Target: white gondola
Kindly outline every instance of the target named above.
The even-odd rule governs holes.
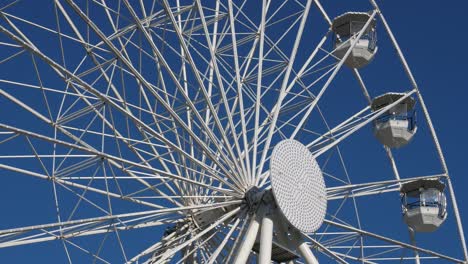
[[[387,113],[379,117],[374,123],[374,134],[379,141],[386,146],[392,148],[399,148],[409,143],[412,139],[417,130],[415,113],[414,109],[415,101],[412,97],[408,97],[387,111]],[[372,111],[377,111],[389,105],[398,100],[406,94],[402,93],[387,93],[385,94],[374,98],[371,105]]]
[[[445,187],[443,183],[438,180],[433,180],[424,179],[420,180],[409,182],[401,186],[402,201],[404,220],[407,225],[416,232],[432,232],[438,229],[440,225],[444,222],[447,217],[446,206],[446,198],[443,192]]]
[[[362,29],[371,16],[367,13],[359,12],[348,12],[335,18],[332,25],[332,29],[336,36],[333,55],[339,59],[342,59],[350,47],[352,41]],[[374,19],[365,31],[361,38],[360,38],[345,62],[345,65],[351,68],[362,68],[372,61],[377,51],[376,40],[376,22]]]

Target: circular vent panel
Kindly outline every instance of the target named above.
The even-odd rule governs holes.
[[[278,207],[289,222],[300,231],[308,233],[314,232],[322,225],[325,215],[327,207],[326,190],[322,172],[318,164],[313,156],[306,146],[295,140],[290,139],[284,140],[277,144],[273,150],[270,162],[270,174],[273,193]]]

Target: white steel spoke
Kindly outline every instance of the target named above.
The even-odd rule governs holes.
[[[357,232],[363,235],[368,236],[384,241],[388,243],[394,244],[410,249],[423,253],[427,254],[456,263],[460,263],[463,262],[459,260],[430,250],[428,250],[421,248],[405,243],[386,237],[366,231],[355,228],[347,225],[332,221],[326,220],[323,222],[340,228],[352,231]]]
[[[94,154],[97,156],[105,158],[111,161],[119,162],[139,168],[148,170],[153,172],[159,175],[164,175],[175,179],[184,181],[214,190],[219,191],[223,193],[230,194],[237,196],[237,194],[233,193],[228,190],[215,187],[208,185],[186,178],[177,175],[166,173],[168,172],[158,170],[154,168],[150,168],[144,165],[113,156],[93,150],[69,143],[42,136],[34,133],[19,129],[6,125],[0,124],[0,128],[2,128],[13,131],[20,134],[26,135],[47,141],[73,148],[79,150]]]
[[[210,153],[211,151],[207,149],[204,143],[201,143],[201,141],[198,137],[193,134],[187,126],[175,113],[173,114],[173,110],[168,106],[157,93],[152,93],[158,100],[171,114],[179,125],[185,128],[185,129],[195,140],[207,153]],[[76,4],[71,1],[68,1],[73,8],[93,29],[113,51],[118,57],[119,53],[114,45],[105,38],[102,33],[79,8]],[[145,80],[143,78],[136,70],[128,60],[123,57],[118,58],[126,64],[127,68],[131,70],[133,75],[138,78],[139,81],[151,90],[151,85]],[[147,125],[138,120],[131,117],[135,121],[140,125],[147,128],[151,131],[151,129],[147,127]],[[179,148],[169,141],[165,139],[165,143],[172,147],[172,148],[179,149]],[[181,153],[184,153],[188,159],[197,162],[194,158],[184,152],[185,151],[180,150]],[[119,111],[126,112],[119,105],[113,104]],[[217,163],[217,159],[213,157],[212,160]],[[183,90],[180,85],[176,85],[179,89]],[[219,162],[218,165],[220,168],[224,168]],[[226,174],[229,174],[227,170],[223,169]],[[157,134],[153,134],[157,137],[161,137]],[[191,101],[186,100],[190,105]],[[88,85],[82,84],[86,87]],[[159,59],[163,59],[161,56]]]
[[[298,31],[296,37],[288,63],[288,67],[282,82],[280,94],[279,94],[277,103],[278,107],[275,111],[272,116],[272,120],[269,127],[268,132],[267,140],[263,149],[262,155],[257,173],[256,175],[261,175],[265,161],[276,125],[278,119],[279,113],[279,109],[281,108],[281,104],[286,95],[285,89],[289,80],[289,76],[293,67],[295,58],[297,53],[304,28],[312,2],[312,0],[308,0],[304,11]]]
[[[351,135],[361,128],[370,123],[390,109],[402,101],[416,92],[417,91],[413,90],[409,92],[408,92],[401,98],[397,100],[393,103],[385,107],[374,113],[372,117],[349,129],[349,131],[345,131],[342,136],[337,139],[334,139],[333,142],[328,144],[324,147],[315,152],[314,153],[315,156],[319,156],[325,152],[332,148]],[[310,148],[313,147],[316,142],[316,141],[312,142],[306,146]],[[327,132],[328,136],[331,132]],[[332,131],[337,129],[333,129],[329,131]]]

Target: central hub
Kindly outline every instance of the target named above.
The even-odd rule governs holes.
[[[307,233],[315,232],[322,224],[326,215],[327,203],[326,190],[322,172],[312,153],[301,143],[295,140],[287,139],[277,144],[273,150],[270,161],[270,175],[272,190],[277,205],[284,216],[292,225],[301,231]]]
[[[260,205],[263,203],[265,205],[270,206],[274,205],[274,197],[273,199],[271,190],[260,190],[257,186],[253,186],[245,193],[244,198],[245,201],[248,208],[249,213],[255,213]]]
[[[264,192],[257,187],[255,186],[253,186],[246,192],[244,198],[248,208],[249,212],[255,212],[259,205],[262,199]]]

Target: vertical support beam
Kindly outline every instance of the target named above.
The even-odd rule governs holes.
[[[273,235],[273,221],[270,213],[266,213],[263,218],[262,221],[261,230],[260,245],[259,264],[270,264],[271,262],[272,245]]]
[[[243,264],[247,263],[249,256],[255,242],[259,228],[260,224],[257,217],[253,217],[246,232],[244,239],[238,252],[234,262],[236,264]]]
[[[316,259],[309,246],[304,239],[300,231],[296,229],[292,229],[291,232],[292,237],[297,246],[296,246],[298,251],[301,255],[304,261],[308,264],[319,264],[318,260]]]
[[[447,176],[447,181],[453,207],[458,229],[459,237],[462,245],[464,257],[468,263],[468,252],[465,239],[463,227],[461,222],[461,218],[459,214],[458,206],[452,184],[449,175],[448,170],[438,138],[436,132],[434,128],[428,111],[415,79],[403,54],[396,39],[393,34],[385,18],[379,8],[375,0],[369,0],[375,9],[379,10],[379,15],[384,26],[391,40],[408,77],[417,93],[418,98],[423,112],[432,136],[435,146],[437,150],[442,167]]]
[[[319,264],[318,260],[315,257],[310,249],[309,245],[304,241],[302,241],[302,243],[298,245],[298,250],[303,258],[307,264]]]
[[[415,231],[411,228],[409,228],[409,232],[412,245],[415,246],[416,246],[415,233]],[[420,260],[419,253],[417,250],[414,250],[415,258],[415,264],[420,264]]]

